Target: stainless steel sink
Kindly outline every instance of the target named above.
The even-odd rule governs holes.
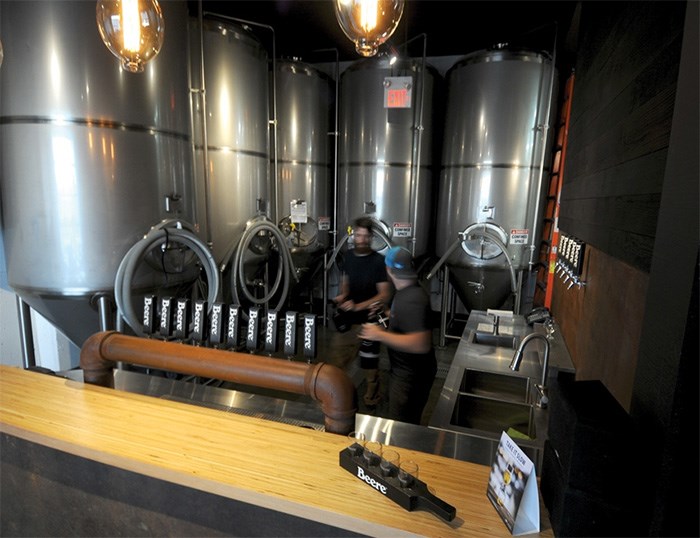
[[[527,403],[531,402],[530,395],[531,379],[527,377],[512,375],[501,373],[483,371],[467,368],[464,372],[459,388],[459,392],[502,400],[523,403]]]
[[[497,347],[501,347],[516,350],[520,339],[512,335],[493,334],[474,332],[471,341],[473,344]]]
[[[468,394],[461,393],[457,396],[450,422],[452,426],[485,431],[499,434],[503,431],[509,432],[514,436],[535,439],[537,435],[534,417],[534,407],[529,404],[504,401]]]
[[[537,397],[536,385],[540,379],[542,371],[539,350],[534,346],[529,347],[524,354],[518,371],[512,371],[509,367],[520,340],[532,331],[523,316],[514,316],[493,322],[493,317],[484,312],[472,311],[429,423],[430,428],[450,431],[469,439],[472,450],[479,453],[480,462],[493,455],[493,451],[504,431],[516,440],[521,449],[534,461],[537,468],[541,469],[543,449],[548,427],[548,409],[536,406]]]

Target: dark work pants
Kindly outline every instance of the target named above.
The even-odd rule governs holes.
[[[435,376],[435,372],[430,375],[428,371],[423,375],[418,376],[414,375],[407,377],[404,375],[398,376],[391,372],[389,382],[389,418],[403,422],[411,423],[420,425],[423,411],[429,397]]]

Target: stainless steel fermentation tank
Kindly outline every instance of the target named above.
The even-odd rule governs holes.
[[[334,125],[335,83],[325,72],[294,58],[276,61],[274,84],[276,90],[277,142],[276,162],[277,168],[277,218],[279,226],[287,240],[296,269],[300,272],[300,290],[319,283],[310,281],[320,275],[319,271],[325,250],[330,246],[330,229],[333,213],[333,173]]]
[[[437,72],[420,60],[400,59],[391,66],[389,56],[383,55],[354,63],[342,73],[340,85],[340,114],[338,175],[338,203],[337,226],[340,238],[346,233],[346,228],[355,218],[365,215],[373,217],[380,231],[395,245],[406,246],[417,258],[433,250],[429,245],[432,219],[432,197],[433,97]],[[386,249],[386,243],[374,241],[376,249]]]
[[[550,146],[548,133],[556,96],[556,73],[548,56],[535,52],[515,50],[489,50],[472,53],[457,62],[446,74],[447,96],[437,217],[437,254],[446,260],[452,286],[468,310],[501,307],[512,293],[520,294],[522,276],[536,258],[541,235],[542,199],[547,192],[543,185],[548,178]]]
[[[164,2],[162,6],[168,32],[162,49],[141,74],[126,73],[101,41],[96,25],[95,3],[81,1],[1,2],[0,8],[4,54],[1,76],[0,142],[2,151],[2,194],[3,232],[9,284],[25,302],[41,313],[78,346],[101,325],[91,300],[112,290],[117,269],[125,252],[155,224],[164,219],[193,219],[194,208],[187,71],[187,10],[185,2]]]
[[[190,20],[192,85],[193,89],[193,130],[195,149],[198,221],[202,235],[211,244],[214,257],[219,263],[225,262],[246,228],[246,223],[258,214],[271,216],[269,164],[270,159],[269,123],[270,119],[268,53],[259,39],[248,26],[234,22],[204,17],[203,20]]]

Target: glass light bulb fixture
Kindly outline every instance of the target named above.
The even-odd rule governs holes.
[[[403,12],[405,0],[334,0],[336,17],[342,30],[349,39],[355,43],[355,48],[360,55],[368,57],[376,55],[379,46],[388,40],[397,28]]]
[[[162,46],[164,38],[164,21],[161,9],[157,0],[98,0],[96,10],[96,21],[101,38],[106,46],[121,62],[122,67],[126,70],[133,73],[143,72],[146,63],[154,58],[159,52]]]

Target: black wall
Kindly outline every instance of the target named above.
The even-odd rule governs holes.
[[[581,34],[576,64],[576,76],[565,175],[562,192],[559,227],[565,233],[575,236],[611,256],[646,272],[650,269],[670,135],[685,13],[685,2],[584,2],[581,21]]]
[[[598,304],[599,309],[581,309],[572,330],[581,340],[591,340],[591,334],[581,329],[597,325],[594,320],[607,319],[602,332],[610,336],[611,346],[627,337],[630,321],[641,324],[637,354],[613,352],[592,376],[614,370],[619,377],[624,374],[621,364],[635,372],[629,412],[644,440],[629,448],[642,453],[645,497],[635,516],[646,521],[649,536],[698,536],[698,488],[685,486],[689,476],[693,484],[698,476],[698,280],[700,141],[699,50],[700,2],[684,1],[583,2],[576,62],[576,80],[558,227],[565,233],[579,238],[606,255],[606,272],[588,273],[589,282],[579,295],[567,295],[559,301],[565,305],[582,302],[604,287],[609,300]],[[626,297],[623,276],[631,272],[647,275],[644,297]],[[623,316],[610,318],[607,307],[619,296],[627,306]]]

